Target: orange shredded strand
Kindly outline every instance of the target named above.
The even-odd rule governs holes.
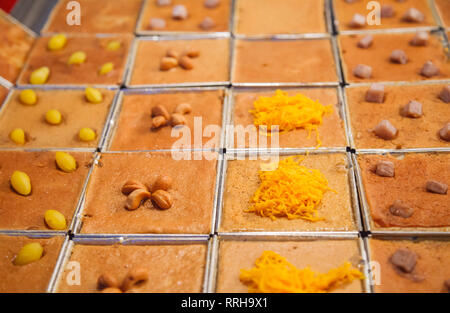
[[[264,251],[262,255],[255,261],[255,266],[248,270],[242,269],[240,273],[240,281],[247,286],[249,292],[260,293],[323,293],[346,284],[350,283],[356,279],[364,279],[364,275],[358,270],[352,267],[349,261],[337,268],[333,268],[327,273],[318,273],[307,267],[303,269],[299,269],[289,262],[283,257],[272,251]]]

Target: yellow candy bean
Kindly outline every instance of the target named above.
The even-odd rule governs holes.
[[[26,173],[17,170],[13,172],[13,173],[10,180],[11,184],[11,185],[16,192],[20,194],[25,196],[30,194],[31,192],[31,182],[29,177]]]
[[[14,265],[26,265],[33,262],[37,261],[42,258],[43,252],[43,248],[40,243],[36,242],[32,243],[31,243],[24,245],[18,254],[14,259],[13,262]]]
[[[37,100],[37,97],[35,91],[31,89],[24,89],[26,90],[22,90],[19,95],[20,102],[26,105],[32,105],[36,104]]]
[[[62,116],[60,112],[59,111],[55,109],[50,109],[52,110],[47,111],[45,117],[46,122],[52,125],[56,125],[60,124],[62,120]]]
[[[59,151],[55,153],[55,159],[58,167],[63,171],[69,173],[75,171],[77,167],[77,165],[76,161],[74,157],[68,153],[64,152],[59,152]]]
[[[65,45],[67,41],[67,39],[65,35],[63,34],[55,34],[57,35],[53,35],[49,40],[47,46],[48,50],[53,51],[61,50]]]
[[[45,84],[47,81],[50,74],[50,69],[47,67],[42,67],[35,70],[31,73],[29,82],[32,84]]]
[[[88,102],[93,103],[99,103],[103,101],[103,97],[101,91],[97,89],[91,87],[87,87],[85,90],[85,95]]]
[[[114,69],[114,64],[112,62],[108,62],[108,63],[103,64],[100,69],[99,72],[100,75],[104,75],[110,72]]]
[[[69,65],[76,64],[81,64],[85,62],[87,57],[85,52],[81,51],[77,51],[72,54],[69,59],[68,62]]]
[[[90,128],[82,128],[79,132],[79,139],[83,141],[91,141],[95,140],[96,136],[96,135],[95,131]]]
[[[45,222],[50,229],[57,230],[65,230],[67,226],[66,221],[66,220],[63,214],[56,210],[47,210],[44,215]]]
[[[14,129],[10,134],[10,139],[17,144],[25,144],[26,140],[26,136],[24,130],[20,128],[16,128],[18,129]]]
[[[113,40],[115,41],[111,41],[107,44],[106,49],[109,51],[116,51],[120,49],[121,47],[121,43],[119,41]]]

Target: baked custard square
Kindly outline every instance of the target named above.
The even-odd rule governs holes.
[[[72,34],[66,36],[67,40],[66,45],[61,50],[53,51],[48,50],[47,46],[48,42],[51,37],[41,37],[37,40],[31,52],[26,65],[18,81],[18,85],[26,85],[30,84],[30,76],[33,71],[42,67],[48,67],[50,71],[49,77],[44,85],[106,85],[111,86],[120,85],[123,81],[125,69],[128,59],[128,53],[133,39],[133,35],[105,35],[103,36],[91,34]],[[72,54],[81,51],[87,55],[85,62],[81,64],[73,64],[69,65],[68,61]],[[107,63],[113,63],[113,70],[105,74],[100,74],[101,67]],[[117,41],[121,44],[118,50],[112,51],[107,49],[107,45],[112,41]]]
[[[234,47],[234,57],[235,59],[232,77],[233,83],[315,83],[321,82],[332,83],[337,83],[338,79],[331,44],[329,39],[310,39],[306,40],[236,40]]]
[[[69,13],[74,11],[74,7],[69,5],[71,0],[60,0],[53,9],[43,33],[110,33],[133,33],[135,29],[137,20],[142,6],[143,0],[87,0],[78,0],[81,11],[80,25],[74,24],[70,24],[66,21],[70,18]]]
[[[1,151],[0,156],[0,229],[13,230],[49,230],[44,220],[44,215],[46,211],[51,209],[59,211],[65,218],[69,227],[80,197],[89,169],[93,154],[86,152],[70,152],[77,162],[77,168],[74,172],[68,173],[61,171],[57,166],[55,160],[55,152]],[[27,196],[20,195],[11,189],[10,180],[11,176],[15,170],[24,172],[29,176],[31,183],[31,194]]]
[[[59,89],[33,89],[37,97],[37,103],[31,106],[22,104],[19,98],[21,90],[15,89],[0,113],[0,147],[15,148],[95,148],[99,145],[107,119],[112,106],[116,91],[105,89],[99,89],[103,97],[103,102],[97,104],[89,103],[85,98],[85,91],[81,89],[77,90]],[[26,132],[28,139],[24,145],[18,145],[11,140],[9,136],[11,131],[17,128],[21,128]],[[54,109],[58,110],[62,116],[62,122],[57,125],[51,125],[45,121],[45,116],[46,112]],[[95,140],[89,141],[83,141],[78,138],[79,130],[85,127],[88,127],[94,130],[96,134]]]
[[[22,236],[14,236],[0,235],[0,253],[2,256],[0,260],[1,275],[0,286],[0,292],[5,293],[42,293],[46,292],[48,286],[52,275],[64,240],[64,236],[56,236],[48,238],[33,238]],[[44,250],[43,256],[37,261],[24,265],[14,265],[13,261],[23,246],[32,243],[40,243]]]
[[[321,141],[321,147],[346,147],[346,139],[344,122],[341,116],[342,110],[335,88],[304,88],[300,89],[283,89],[290,96],[294,96],[298,94],[304,95],[315,101],[319,101],[323,105],[332,107],[332,112],[328,113],[323,116],[323,123],[318,126],[318,134]],[[251,89],[253,90],[237,91],[233,92],[233,101],[232,122],[235,127],[242,126],[250,131],[242,137],[235,130],[233,145],[230,143],[229,148],[253,148],[264,147],[263,142],[270,148],[274,144],[274,148],[278,148],[275,142],[272,143],[272,136],[259,137],[256,128],[251,127],[254,123],[254,117],[250,110],[254,109],[254,101],[263,96],[268,97],[275,95],[275,88],[270,92],[259,89]],[[310,135],[308,130],[299,128],[294,130],[278,133],[279,148],[294,148],[317,147],[318,145],[316,131],[312,131]],[[250,143],[252,137],[257,140]],[[245,140],[242,145],[239,140]]]
[[[287,259],[287,261],[300,269],[309,267],[314,271],[325,273],[333,268],[341,266],[344,262],[350,262],[355,268],[362,262],[357,240],[351,239],[339,239],[337,240],[311,240],[289,241],[236,241],[220,240],[217,284],[216,291],[222,293],[244,293],[248,292],[248,287],[241,282],[239,278],[241,269],[250,269],[254,267],[255,260],[261,256],[264,251],[272,251]],[[341,293],[358,293],[363,292],[363,285],[361,280],[355,280],[348,284],[341,286],[331,291]]]
[[[323,198],[317,208],[317,216],[325,219],[314,222],[299,218],[295,219],[289,219],[285,217],[278,217],[274,220],[268,217],[263,217],[252,212],[250,213],[245,212],[252,204],[251,199],[260,185],[261,181],[258,173],[263,165],[276,160],[244,159],[228,160],[224,186],[223,198],[222,219],[219,231],[224,232],[255,231],[355,231],[356,227],[350,188],[348,169],[350,165],[345,153],[334,153],[330,154],[308,154],[300,164],[310,169],[318,169],[328,181],[328,186],[336,192],[328,191],[324,193]]]
[[[99,276],[106,273],[111,275],[121,282],[131,268],[139,268],[148,270],[149,276],[147,281],[135,285],[127,292],[148,293],[201,293],[205,274],[207,249],[206,244],[200,244],[140,245],[91,245],[75,244],[72,251],[69,261],[75,261],[80,263],[81,285],[68,285],[67,280],[70,270],[64,271],[57,287],[57,292],[89,293],[98,292],[97,283]]]
[[[122,234],[155,233],[162,234],[173,233],[196,234],[210,234],[214,202],[217,159],[209,160],[189,154],[187,156],[190,160],[182,159],[186,154],[181,155],[168,152],[157,152],[151,153],[138,152],[134,153],[104,153],[96,164],[87,189],[83,215],[82,233],[117,233]],[[159,175],[167,175],[173,179],[172,187],[168,191],[173,199],[171,208],[164,210],[160,209],[150,200],[143,202],[138,209],[132,211],[125,208],[127,197],[121,191],[124,184],[131,179],[151,187]],[[191,183],[195,180],[195,184]]]
[[[226,84],[229,80],[229,59],[230,51],[229,47],[230,43],[229,39],[216,39],[170,40],[138,40],[137,45],[134,63],[130,80],[127,84],[131,87],[139,86],[164,85],[181,85],[215,83]],[[165,57],[170,49],[181,55],[187,51],[192,50],[198,51],[199,56],[190,60],[193,64],[193,68],[188,70],[178,66],[166,71],[160,69],[162,58]]]
[[[124,93],[122,102],[117,120],[117,125],[113,133],[110,146],[110,150],[116,151],[121,150],[153,150],[183,148],[201,149],[205,146],[218,149],[220,144],[224,95],[224,89],[219,90],[191,91],[172,92],[168,91],[157,93]],[[184,127],[188,127],[190,131],[172,127],[169,120],[163,127],[153,128],[151,112],[153,107],[162,106],[170,113],[174,112],[177,106],[184,103],[188,103],[192,111],[184,115],[186,122]],[[212,126],[217,126],[216,131],[210,133],[205,129]],[[186,133],[191,135],[186,141],[182,138]],[[196,132],[200,132],[200,140],[196,139]],[[201,129],[195,129],[200,125]]]
[[[245,35],[249,36],[260,35],[291,34],[318,33],[326,33],[325,0],[285,0],[281,1],[277,0],[236,0],[235,17],[235,32],[240,35]]]

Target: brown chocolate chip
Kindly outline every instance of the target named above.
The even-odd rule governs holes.
[[[393,215],[404,218],[408,218],[412,216],[414,212],[414,208],[404,203],[400,200],[396,200],[389,208],[390,213]]]
[[[149,23],[150,29],[155,30],[162,29],[166,28],[166,21],[164,19],[160,18],[151,18]]]
[[[414,269],[416,265],[417,261],[417,255],[413,252],[407,249],[398,249],[390,258],[389,260],[392,265],[396,268],[405,273],[411,273]]]
[[[378,176],[385,177],[394,177],[395,171],[395,167],[393,162],[387,161],[381,161],[377,163],[375,172]]]
[[[365,94],[365,100],[368,102],[379,103],[383,103],[384,101],[384,85],[380,84],[372,84]]]
[[[446,103],[450,103],[450,85],[446,85],[441,91],[439,95],[439,97],[442,101]]]
[[[393,50],[390,56],[390,61],[393,63],[402,64],[406,64],[408,60],[408,58],[406,54],[403,50],[397,49],[395,50]]]
[[[370,78],[372,74],[372,69],[370,66],[362,64],[358,64],[353,70],[353,75],[359,78]]]
[[[352,19],[349,25],[351,26],[349,27],[358,28],[363,27],[365,24],[366,20],[364,16],[360,14],[355,14]]]
[[[420,11],[414,8],[409,8],[404,14],[402,18],[403,21],[413,23],[419,23],[423,22],[425,18],[424,14]]]
[[[409,41],[410,45],[415,46],[423,46],[427,45],[429,38],[429,36],[427,32],[425,31],[420,31],[415,34],[415,36]]]
[[[373,36],[369,34],[363,37],[358,41],[357,45],[359,48],[366,49],[372,45],[373,41]]]
[[[394,10],[392,5],[382,5],[381,8],[380,13],[380,17],[382,18],[386,18],[393,17],[394,15]]]
[[[448,123],[446,123],[443,128],[439,130],[439,134],[440,138],[446,141],[450,141],[450,122]]]
[[[216,26],[216,24],[213,19],[209,17],[205,17],[199,25],[202,30],[209,30]]]
[[[398,130],[387,120],[382,120],[379,124],[375,126],[374,130],[375,135],[385,140],[391,140],[395,138],[398,132]]]
[[[426,77],[429,78],[434,76],[439,75],[440,71],[439,68],[434,65],[431,61],[427,61],[423,66],[420,73],[421,75]]]
[[[188,17],[188,13],[187,8],[183,5],[176,5],[173,7],[172,14],[172,18],[178,20],[183,20],[187,18]]]
[[[401,112],[400,112],[402,116],[412,118],[418,118],[422,116],[423,114],[422,108],[422,104],[419,102],[414,100],[407,103],[401,110]]]
[[[448,189],[448,185],[444,183],[432,180],[426,182],[426,190],[429,192],[439,194],[446,194]]]

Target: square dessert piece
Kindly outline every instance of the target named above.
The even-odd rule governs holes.
[[[382,293],[445,293],[449,292],[448,280],[450,276],[450,269],[448,262],[450,255],[450,242],[447,240],[418,240],[414,241],[406,240],[391,240],[369,239],[369,251],[371,261],[378,264],[378,282],[374,286],[375,292]]]
[[[326,33],[325,12],[324,0],[286,0],[282,1],[274,0],[237,0],[236,5],[235,31],[238,35],[263,35],[286,34],[313,33]]]
[[[55,152],[35,152],[13,151],[2,151],[0,155],[0,178],[1,182],[0,189],[0,229],[15,230],[50,230],[44,219],[44,215],[47,210],[57,210],[65,217],[67,226],[70,224],[80,196],[89,169],[89,165],[92,160],[92,153],[80,152],[69,152],[75,159],[78,167],[74,172],[68,173],[64,172],[57,167],[55,160]],[[11,176],[16,171],[21,171],[28,175],[31,183],[31,193],[26,196],[17,193],[11,186]]]
[[[146,280],[130,287],[126,292],[177,293],[194,293],[202,292],[206,261],[207,244],[136,245],[116,245],[108,246],[75,244],[70,259],[80,263],[81,285],[68,285],[67,280],[69,270],[64,271],[56,291],[65,293],[70,292],[78,293],[83,292],[91,293],[100,291],[98,287],[98,280],[101,275],[109,275],[120,287],[130,271],[139,270],[148,275]]]
[[[405,1],[391,0],[385,0],[377,1],[380,6],[380,19],[378,24],[375,16],[376,12],[374,6],[368,6],[370,0],[358,0],[354,1],[342,0],[333,0],[336,18],[336,22],[340,31],[347,30],[360,30],[377,29],[400,28],[413,28],[431,26],[437,26],[432,13],[428,0],[409,0]],[[360,21],[355,16],[364,18]],[[371,23],[369,26],[368,21]]]
[[[110,150],[148,150],[192,148],[200,149],[205,148],[219,148],[222,123],[222,112],[224,96],[224,89],[218,90],[172,92],[168,91],[161,93],[134,93],[124,94],[116,128],[114,132]],[[152,112],[158,107],[162,107],[170,115],[169,119],[164,118],[163,124],[158,124],[158,116],[152,116]],[[209,133],[208,129],[215,126],[215,132]],[[177,118],[181,118],[184,125],[178,124]],[[183,108],[188,111],[180,114],[175,112],[183,112]],[[183,127],[188,127],[189,131],[182,130]]]
[[[450,193],[442,194],[427,191],[427,182],[433,181],[448,185],[450,181],[450,170],[449,166],[450,158],[449,153],[435,153],[419,154],[410,153],[403,155],[359,155],[357,159],[361,172],[363,186],[372,221],[373,227],[377,228],[396,227],[408,228],[409,231],[419,228],[443,228],[448,229],[450,225]],[[394,173],[393,177],[380,176],[377,172],[377,167],[380,161],[388,161],[393,163]]]
[[[443,24],[446,28],[450,28],[450,2],[447,0],[434,0],[434,2],[435,4],[440,17]]]
[[[49,283],[64,240],[64,236],[57,236],[49,238],[32,238],[21,236],[12,236],[0,235],[0,267],[1,269],[0,292],[5,293],[45,293]],[[31,243],[39,243],[43,249],[43,254],[40,259],[25,265],[16,265],[13,263],[18,254],[24,246]]]
[[[321,273],[325,273],[348,262],[356,269],[362,261],[357,240],[351,239],[344,240],[316,240],[288,241],[232,241],[224,240],[220,241],[217,284],[216,291],[222,293],[240,293],[249,292],[248,288],[240,279],[241,270],[249,270],[254,268],[256,259],[260,257],[266,251],[272,251],[284,258],[295,267],[299,269],[303,269],[308,267],[313,271]],[[351,292],[356,293],[363,292],[362,280],[356,279],[350,283],[340,285],[326,292]]]
[[[157,152],[153,153],[106,153],[102,155],[91,176],[84,205],[82,233],[126,233],[130,234],[147,233],[167,233],[204,234],[210,233],[214,201],[217,160],[195,160],[193,154],[191,160],[176,160],[180,155],[173,155],[169,152],[164,153]],[[125,208],[133,200],[133,195],[127,195],[122,192],[123,186],[130,182],[136,182],[140,189],[152,191],[156,189],[156,181],[161,174],[171,181],[164,197],[170,205],[170,209],[161,208],[161,203],[143,197],[139,207],[133,210]]]
[[[292,83],[333,82],[337,83],[338,79],[336,72],[335,61],[332,53],[331,42],[327,39],[312,40],[235,40],[235,63],[233,71],[233,83]]]
[[[387,81],[419,81],[431,79],[434,80],[441,80],[450,78],[450,63],[445,53],[442,43],[443,39],[437,35],[430,34],[425,46],[414,46],[409,43],[415,37],[416,33],[394,33],[392,34],[373,34],[373,42],[368,48],[364,49],[358,47],[358,42],[366,35],[343,35],[339,36],[341,52],[341,56],[343,60],[343,68],[346,81],[352,83],[362,82]],[[406,63],[402,64],[393,62],[390,58],[394,50],[401,50],[406,56]],[[371,67],[371,75],[361,77],[361,73],[356,74],[358,65],[365,65]],[[423,73],[423,69],[428,60],[438,69],[438,73]]]
[[[282,91],[288,93],[288,96],[292,97],[300,94],[309,98],[314,101],[318,101],[321,105],[331,107],[333,111],[324,113],[322,124],[312,124],[318,128],[318,132],[313,130],[311,133],[304,127],[286,131],[280,131],[278,134],[279,145],[272,141],[272,136],[258,135],[257,129],[254,125],[255,117],[250,111],[255,109],[255,101],[264,97],[275,97],[276,93],[275,89],[268,90],[254,89],[234,92],[233,97],[234,103],[232,117],[232,122],[235,128],[234,135],[234,141],[230,142],[231,133],[228,134],[229,143],[228,148],[265,148],[265,142],[267,141],[267,148],[293,148],[316,147],[320,144],[317,139],[317,132],[319,137],[321,147],[346,147],[346,140],[344,128],[344,123],[340,116],[341,114],[341,105],[338,100],[336,88],[303,88],[301,89],[283,89]],[[238,133],[237,128],[241,126],[249,130],[244,136]],[[307,110],[305,105],[305,111],[299,109],[299,114],[303,113]],[[311,118],[314,121],[314,117],[305,117],[305,121]],[[286,113],[290,109],[286,107]],[[270,128],[266,131],[270,134]]]
[[[162,33],[166,34],[175,33],[195,33],[218,32],[225,32],[229,31],[230,16],[232,3],[232,0],[220,0],[216,6],[212,4],[208,6],[206,2],[214,2],[216,1],[194,0],[173,0],[167,5],[158,5],[159,0],[147,0],[145,4],[137,30],[138,34],[158,34]],[[179,16],[180,6],[184,7]],[[187,13],[186,18],[182,14]]]
[[[12,20],[5,12],[0,9],[0,30],[1,28],[0,37],[0,76],[14,84],[16,81],[23,67],[29,52],[34,42],[34,39],[30,32],[20,25]]]
[[[45,67],[49,67],[49,75],[44,84],[49,85],[84,85],[88,84],[101,85],[119,85],[122,83],[129,50],[133,36],[131,35],[112,35],[108,36],[86,35],[72,35],[67,36],[67,41],[65,45],[62,49],[54,51],[50,51],[47,46],[51,37],[42,37],[37,40],[31,52],[25,69],[22,73],[17,84],[22,85],[31,84],[30,79],[31,74],[36,70]],[[81,52],[85,54],[85,59],[83,63],[79,64],[69,64],[69,60],[75,52]],[[106,63],[112,63],[113,67],[111,71],[102,74],[100,70]],[[118,50],[110,50],[107,45],[113,42],[119,42]]]
[[[293,214],[294,208],[302,212],[302,201],[298,201],[289,211],[293,217],[288,219],[287,214],[279,214],[271,216],[271,212],[282,211],[281,203],[290,208],[291,204],[283,198],[270,198],[264,193],[267,183],[280,189],[288,181],[294,180],[305,182],[303,187],[291,183],[288,188],[293,191],[292,197],[299,199],[302,193],[302,199],[308,198],[309,192],[315,192],[308,189],[305,185],[315,185],[319,183],[304,174],[293,177],[283,178],[283,184],[275,180],[272,184],[265,179],[263,188],[261,174],[268,173],[274,175],[280,170],[280,162],[275,170],[260,171],[270,162],[265,160],[245,159],[228,160],[224,186],[223,198],[222,219],[219,232],[254,231],[351,231],[356,230],[351,197],[348,172],[349,162],[346,154],[311,154],[307,156],[302,156],[303,160],[299,164],[307,168],[308,173],[311,169],[319,170],[328,183],[329,190],[324,191],[321,198],[315,205],[317,211],[313,218],[318,218],[318,220],[310,221],[311,214]],[[258,192],[265,201],[265,205],[269,207],[270,200],[281,205],[271,211],[265,210],[263,214],[257,211],[247,211],[251,208],[255,208],[253,199]],[[286,176],[288,169],[282,171]],[[285,155],[279,161],[286,160]],[[264,202],[257,204],[264,207]],[[320,191],[316,190],[319,198]],[[277,192],[274,187],[273,194]]]
[[[215,84],[226,84],[229,80],[229,39],[195,39],[193,40],[139,40],[137,43],[137,49],[133,68],[130,80],[127,84],[131,87],[136,87],[150,85],[192,85],[204,83],[208,85]],[[170,61],[173,61],[173,67],[162,69],[169,60],[168,67],[172,66]]]
[[[72,21],[69,14],[76,11],[76,7],[70,4],[71,0],[59,0],[58,4],[54,7],[43,33],[56,33],[60,32],[67,33],[133,33],[135,29],[136,24],[143,0],[86,0],[78,0],[80,11],[81,9],[80,25],[74,24],[69,24],[66,20]]]
[[[57,89],[49,90],[33,89],[37,97],[37,102],[33,105],[25,105],[20,100],[20,96],[21,90],[15,89],[0,114],[0,147],[15,148],[21,147],[26,148],[93,148],[97,147],[102,136],[105,123],[117,91],[105,89],[99,89],[103,95],[103,99],[101,103],[91,103],[87,101],[84,90],[77,90]],[[26,140],[25,144],[18,144],[12,141],[10,137],[11,132],[18,128],[23,129],[26,134]],[[58,110],[61,115],[61,123],[57,125],[49,124],[46,120],[46,113],[50,110]],[[95,140],[90,141],[84,141],[80,139],[78,135],[81,129],[86,127],[91,128],[96,134]]]
[[[384,85],[385,94],[383,103],[367,102],[365,97],[371,86],[354,87],[346,88],[348,110],[354,144],[356,149],[398,149],[421,148],[450,148],[450,142],[443,140],[439,134],[439,130],[449,121],[450,111],[450,106],[438,97],[445,84],[426,84],[424,85],[404,85],[400,86],[390,85]],[[376,134],[375,127],[383,120],[388,120],[398,131],[393,139],[384,139]],[[422,109],[422,114],[415,117],[405,115],[402,111],[412,101],[420,102]]]

